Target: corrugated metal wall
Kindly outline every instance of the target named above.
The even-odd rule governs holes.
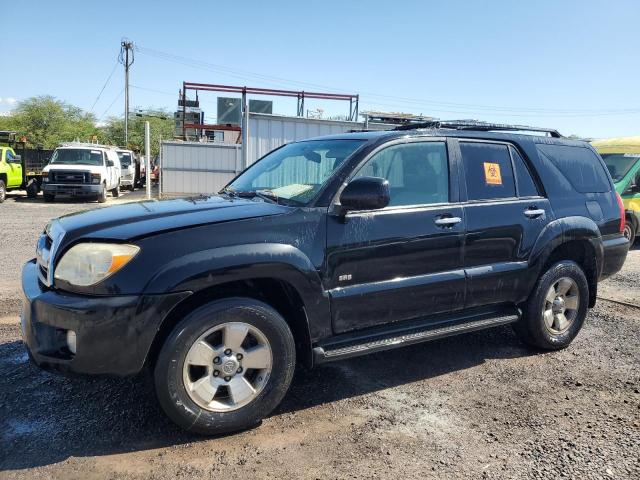
[[[241,146],[232,144],[185,142],[162,142],[162,163],[161,167],[162,193],[168,195],[193,194],[208,194],[217,192],[241,171]]]
[[[365,127],[363,122],[354,122],[312,119],[303,117],[293,117],[251,113],[249,117],[248,141],[249,147],[248,163],[251,164],[269,152],[285,143],[321,136],[343,133],[355,130],[361,130]],[[387,125],[369,124],[369,130],[383,130],[392,127]]]
[[[162,193],[168,195],[193,194],[209,194],[217,192],[243,169],[241,145],[216,143],[180,142],[163,142],[162,153]],[[252,113],[249,118],[248,147],[248,163],[250,164],[285,143],[326,135],[343,133],[364,128],[364,124],[360,122],[335,121]],[[392,127],[387,125],[369,124],[369,130],[382,130]]]

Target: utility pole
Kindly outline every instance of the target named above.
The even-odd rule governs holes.
[[[125,148],[128,147],[128,129],[129,107],[129,69],[134,62],[133,42],[127,39],[123,39],[121,42],[121,49],[119,57],[119,62],[124,65],[125,71],[125,88],[124,92],[125,104],[124,131],[124,136]]]
[[[150,133],[150,126],[149,121],[145,121],[145,158],[145,175],[146,191],[147,199],[151,199],[151,164]]]

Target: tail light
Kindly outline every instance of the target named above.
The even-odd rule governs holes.
[[[625,208],[621,197],[620,194],[616,192],[616,196],[620,212],[620,225],[619,229],[620,233],[624,232],[626,220],[625,215]]]

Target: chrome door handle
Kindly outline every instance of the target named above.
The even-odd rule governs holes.
[[[530,218],[534,218],[542,216],[546,213],[544,209],[528,209],[524,211],[524,215]]]
[[[451,227],[461,222],[463,220],[459,217],[443,217],[435,219],[435,223],[436,225],[444,227]]]

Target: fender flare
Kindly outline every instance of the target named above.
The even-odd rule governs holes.
[[[546,225],[538,237],[532,250],[529,262],[530,267],[536,269],[538,276],[540,275],[543,266],[549,258],[554,249],[566,243],[578,240],[580,241],[587,240],[593,249],[595,255],[596,279],[602,269],[604,253],[602,238],[598,227],[594,221],[586,217],[577,216],[559,218]]]
[[[158,294],[183,291],[197,292],[214,286],[237,281],[264,278],[270,278],[286,282],[296,291],[303,303],[307,319],[307,326],[312,340],[332,333],[329,298],[322,285],[320,276],[310,260],[303,252],[291,245],[274,243],[259,243],[219,247],[195,252],[172,260],[162,265],[151,277],[144,289],[145,294]]]

